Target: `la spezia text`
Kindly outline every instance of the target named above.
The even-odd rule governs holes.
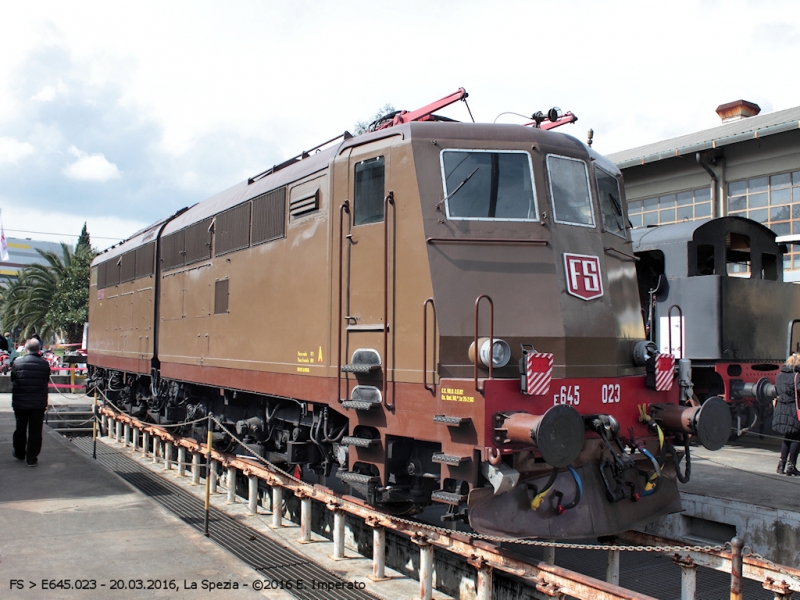
[[[290,580],[281,580],[271,579],[255,580],[251,583],[231,580],[215,580],[139,579],[112,579],[105,581],[93,579],[43,579],[35,581],[20,579],[10,579],[8,589],[18,591],[41,590],[106,590],[110,591],[133,590],[207,591],[252,589],[257,591],[266,590],[292,590],[296,591],[311,590],[364,590],[366,586],[364,582],[338,580],[326,581],[298,579]]]

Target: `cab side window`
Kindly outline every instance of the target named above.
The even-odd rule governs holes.
[[[359,225],[379,222],[383,221],[383,203],[385,192],[385,158],[380,156],[359,162],[355,165],[353,215],[353,225]]]
[[[598,167],[595,169],[598,191],[598,195],[601,212],[603,228],[606,231],[624,238],[625,236],[625,223],[622,206],[620,189],[618,180],[611,174]]]

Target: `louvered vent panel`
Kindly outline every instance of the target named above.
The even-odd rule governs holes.
[[[248,202],[217,215],[214,233],[215,239],[215,255],[218,256],[244,248],[249,247],[250,225],[250,210],[251,204]]]
[[[106,262],[106,287],[118,285],[120,281],[120,263],[121,257],[117,255]]]
[[[229,312],[228,304],[229,292],[229,279],[223,279],[215,282],[214,314],[224,314]]]
[[[291,219],[297,218],[317,210],[319,209],[319,190],[317,189],[311,194],[306,194],[294,199],[290,200],[289,213]]]
[[[185,264],[190,264],[198,261],[211,259],[211,233],[210,229],[212,218],[208,218],[191,226],[186,228],[185,247]]]
[[[184,248],[185,238],[185,228],[172,234],[166,236],[162,238],[161,256],[162,268],[166,270],[182,266],[185,264],[185,252]]]
[[[252,240],[253,245],[283,237],[285,233],[285,202],[286,188],[284,187],[264,194],[253,199]]]
[[[155,247],[155,242],[152,242],[140,247],[136,249],[136,270],[135,277],[138,278],[154,275],[154,269]]]
[[[124,253],[121,257],[120,264],[120,282],[127,282],[132,281],[135,277],[136,254],[135,250]]]
[[[106,286],[106,268],[107,262],[102,262],[97,265],[97,290],[104,289]]]

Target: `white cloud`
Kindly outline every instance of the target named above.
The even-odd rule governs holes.
[[[97,181],[101,182],[119,178],[121,174],[118,168],[115,164],[108,161],[102,153],[94,154],[90,155],[80,150],[74,146],[69,147],[69,153],[76,157],[76,161],[64,169],[63,173],[68,177],[72,179],[87,181]]]
[[[13,138],[9,137],[0,137],[0,165],[7,164],[17,164],[19,160],[28,156],[34,152],[34,147],[30,144],[26,142],[20,142]]]
[[[57,95],[66,95],[67,89],[66,85],[60,80],[55,86],[51,85],[44,86],[40,91],[31,98],[33,101],[44,102],[49,102],[55,99]]]

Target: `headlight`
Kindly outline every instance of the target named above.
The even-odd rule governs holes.
[[[498,338],[494,338],[492,345],[489,338],[480,338],[478,341],[478,358],[483,366],[488,368],[490,359],[491,359],[493,368],[500,368],[506,366],[510,360],[511,356],[511,352],[508,343],[503,340]],[[475,344],[471,343],[469,350],[469,357],[473,364],[476,360],[475,351]]]

